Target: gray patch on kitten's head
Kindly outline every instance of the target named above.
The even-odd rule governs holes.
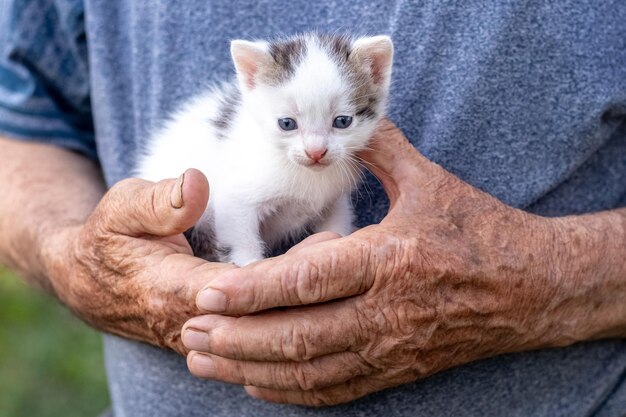
[[[378,105],[379,98],[374,95],[369,95],[359,96],[354,93],[352,100],[355,105],[357,109],[355,115],[360,118],[367,119],[374,119],[377,115],[375,110]]]
[[[355,115],[360,118],[367,119],[374,119],[377,115],[376,110],[379,104],[379,100],[381,99],[380,92],[369,73],[365,69],[363,64],[357,55],[350,53],[346,59],[343,68],[352,86],[351,97],[351,101],[356,110]]]
[[[352,54],[353,44],[353,38],[347,35],[333,34],[313,33],[270,43],[269,50],[271,60],[262,67],[259,77],[261,81],[271,85],[278,85],[290,79],[294,74],[297,67],[307,54],[307,42],[316,42],[338,66],[352,86],[351,100],[356,109],[355,115],[360,118],[367,119],[374,119],[377,115],[376,110],[380,99],[378,89],[357,56]]]
[[[241,91],[233,86],[228,86],[220,97],[218,105],[218,110],[215,118],[211,120],[211,121],[215,128],[217,138],[224,140],[228,131],[231,127],[236,112],[241,102]]]
[[[306,54],[307,50],[306,42],[303,37],[295,37],[288,40],[283,40],[270,43],[269,48],[269,52],[271,60],[261,67],[259,75],[259,79],[263,82],[270,85],[277,85],[286,81],[295,74],[295,70]]]
[[[333,59],[340,65],[345,65],[349,63],[350,54],[352,50],[352,38],[346,35],[320,34],[316,34],[314,37],[322,48],[326,50]]]
[[[376,117],[376,109],[379,99],[376,86],[370,76],[365,70],[363,64],[352,52],[353,39],[346,35],[337,35],[319,34],[317,38],[321,46],[326,49],[348,79],[352,86],[351,101],[356,109],[355,116],[368,119]]]

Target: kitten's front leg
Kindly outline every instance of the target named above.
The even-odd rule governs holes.
[[[342,194],[330,208],[329,213],[325,219],[316,227],[316,232],[329,231],[336,232],[342,236],[346,236],[350,234],[354,231],[353,222],[353,211],[349,194]]]
[[[257,210],[253,207],[249,207],[240,205],[236,207],[230,205],[219,208],[216,207],[215,216],[215,230],[221,261],[234,263],[238,266],[244,266],[250,263],[263,259],[265,251],[265,243],[261,240],[259,231],[260,223]]]

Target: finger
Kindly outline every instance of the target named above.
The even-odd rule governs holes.
[[[138,258],[142,259],[141,270],[137,277],[137,283],[140,287],[149,289],[152,293],[175,294],[178,299],[189,300],[186,309],[196,315],[200,314],[193,302],[199,290],[205,286],[213,279],[226,271],[237,267],[232,264],[209,262],[189,254],[179,253],[171,253],[166,255],[156,264],[150,255],[154,253],[155,249],[151,249],[149,244],[144,257],[139,254]],[[163,308],[169,308],[166,303]]]
[[[279,390],[253,386],[246,386],[245,389],[248,394],[255,398],[276,403],[282,403],[312,406],[318,407],[336,405],[357,399],[366,395],[386,388],[395,385],[384,380],[365,376],[359,376],[340,384],[324,388],[308,390]]]
[[[121,181],[112,187],[110,191],[105,195],[92,216],[92,221],[96,222],[97,226],[111,232],[132,236],[152,235],[157,236],[169,236],[181,233],[193,226],[204,212],[208,200],[209,188],[207,179],[199,170],[189,169],[177,179],[169,179],[155,183],[138,179],[129,179]]]
[[[294,253],[302,249],[318,243],[334,239],[341,238],[342,236],[335,232],[327,231],[317,233],[309,236],[288,250],[287,253]]]
[[[200,314],[194,303],[197,292],[207,284],[211,279],[224,271],[236,267],[232,264],[212,263],[188,254],[170,252],[155,262],[155,256],[160,257],[157,253],[159,249],[155,248],[144,255],[138,254],[134,261],[138,272],[134,277],[131,284],[135,291],[141,289],[139,297],[132,302],[130,308],[139,307],[138,314],[143,317],[145,332],[161,346],[168,346],[185,356],[188,352],[180,339],[180,332],[185,321]],[[154,242],[147,242],[146,246],[161,246]]]
[[[352,299],[311,307],[268,312],[251,316],[233,317],[218,315],[208,315],[191,318],[184,326],[182,336],[183,342],[188,349],[210,353],[226,358],[250,361],[304,361],[327,354],[341,352],[348,350],[357,350],[364,345],[367,338],[366,326],[359,322],[358,312]]]
[[[281,390],[312,390],[337,385],[358,376],[373,373],[373,368],[363,361],[357,353],[349,352],[343,352],[324,356],[303,362],[269,362],[239,361],[208,354],[192,351],[187,357],[187,365],[192,374],[201,378],[218,380],[243,385],[250,385]]]
[[[209,312],[237,315],[247,314],[276,307],[312,304],[335,299],[361,294],[371,287],[374,277],[374,272],[370,270],[370,243],[354,237],[348,237],[322,242],[279,257],[265,260],[240,269],[229,271],[210,283],[208,287],[199,293],[196,301],[199,308]]]

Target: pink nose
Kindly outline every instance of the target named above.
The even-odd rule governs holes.
[[[306,155],[311,159],[316,162],[317,162],[324,158],[324,157],[327,153],[327,149],[325,148],[321,148],[323,149],[319,149],[305,150]]]

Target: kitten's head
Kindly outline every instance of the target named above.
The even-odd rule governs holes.
[[[301,165],[318,169],[336,162],[345,160],[365,147],[385,109],[390,81],[393,52],[392,40],[387,36],[365,37],[354,39],[343,36],[309,34],[275,42],[253,42],[238,40],[232,41],[231,52],[243,97],[244,111],[251,111],[264,132],[271,132],[270,136],[276,145],[285,150],[289,160]]]

